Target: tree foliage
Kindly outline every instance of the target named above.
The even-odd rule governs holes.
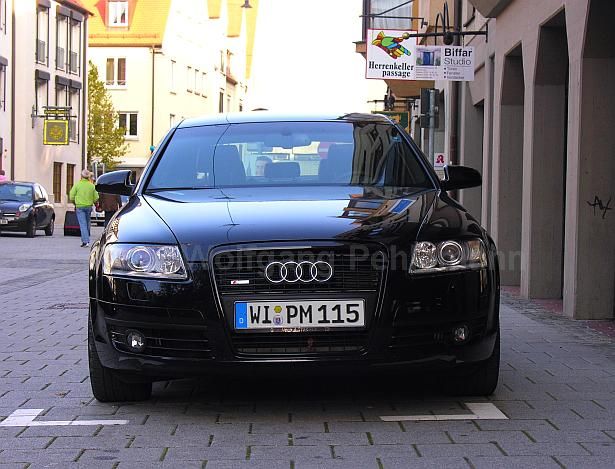
[[[110,96],[105,87],[104,83],[100,80],[97,67],[90,61],[88,75],[88,110],[89,114],[88,123],[87,157],[89,165],[94,161],[99,161],[105,164],[107,170],[113,169],[128,150],[128,146],[125,142],[125,129],[118,127],[118,114],[115,110]]]

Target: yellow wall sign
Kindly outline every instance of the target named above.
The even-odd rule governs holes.
[[[46,145],[69,145],[69,120],[45,120],[44,122],[44,134],[43,143]]]

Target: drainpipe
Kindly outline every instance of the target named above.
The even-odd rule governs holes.
[[[82,117],[81,128],[82,126],[81,133],[82,137],[81,141],[82,145],[82,169],[87,168],[87,122],[90,118],[87,114],[88,104],[88,74],[89,70],[86,52],[88,48],[87,42],[88,34],[88,20],[87,16],[84,16],[82,35],[83,46],[82,63],[82,88],[81,113]]]
[[[151,127],[150,146],[153,146],[154,142],[154,123],[155,101],[155,57],[156,53],[154,44],[151,46],[152,58],[151,83]]]
[[[459,164],[460,145],[459,136],[459,113],[461,109],[461,95],[460,90],[461,86],[460,82],[456,81],[452,82],[450,102],[451,102],[451,131],[449,144],[450,152],[449,158],[452,164],[455,165]],[[460,32],[462,28],[462,0],[455,0],[455,8],[454,29],[456,32]],[[455,36],[454,45],[458,46],[461,45],[460,35]]]
[[[12,49],[11,64],[11,127],[11,180],[15,180],[15,123],[16,119],[15,112],[16,111],[15,100],[16,93],[15,92],[16,70],[16,25],[15,2],[12,2],[12,17],[11,21],[12,27],[12,31],[11,35],[12,41],[11,51]]]

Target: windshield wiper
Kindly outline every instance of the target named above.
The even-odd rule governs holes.
[[[17,202],[21,202],[21,200],[17,199],[6,199],[0,198],[0,202],[11,201]]]

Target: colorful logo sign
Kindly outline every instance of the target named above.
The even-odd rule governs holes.
[[[400,44],[410,37],[409,33],[404,33],[399,37],[394,37],[385,35],[384,31],[380,31],[376,37],[372,42],[372,44],[378,47],[387,53],[391,58],[396,59],[404,55],[410,56],[412,52]]]

